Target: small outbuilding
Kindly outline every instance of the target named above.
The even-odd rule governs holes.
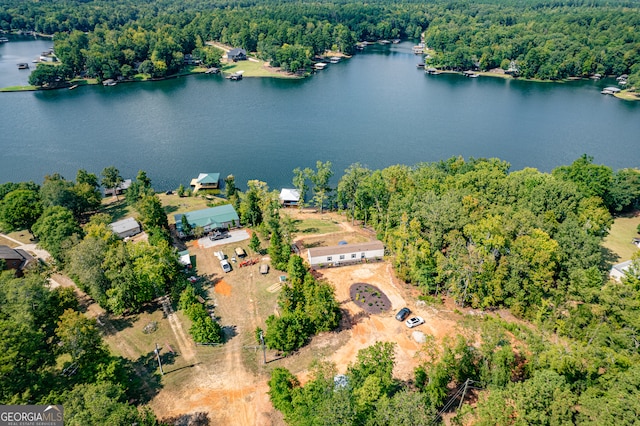
[[[192,266],[191,258],[188,249],[184,251],[178,252],[179,259],[179,263],[183,265],[187,268],[191,268]]]
[[[311,268],[330,266],[340,266],[369,261],[374,261],[381,260],[384,255],[384,246],[382,242],[378,241],[373,241],[365,243],[350,244],[325,247],[309,248],[307,252],[307,257]]]
[[[267,264],[262,264],[259,269],[260,273],[263,275],[265,275],[269,273],[269,265]]]
[[[123,193],[130,187],[132,183],[132,179],[126,179],[118,185],[115,189],[115,191],[114,192],[114,188],[106,188],[104,189],[104,193],[105,197],[117,195],[121,195]]]
[[[297,206],[300,200],[300,192],[296,189],[283,188],[280,193],[279,198],[281,204],[285,207],[293,206]]]
[[[139,234],[141,230],[140,224],[133,218],[127,218],[119,221],[114,222],[109,225],[112,230],[118,237],[123,238],[130,237]]]

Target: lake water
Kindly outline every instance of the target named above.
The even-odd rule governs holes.
[[[584,153],[615,169],[640,166],[640,102],[626,102],[598,93],[612,81],[579,81],[560,84],[527,82],[484,77],[470,79],[457,75],[427,76],[415,67],[420,58],[411,53],[411,42],[387,46],[368,46],[366,51],[303,80],[248,78],[234,83],[219,76],[192,76],[159,82],[97,86],[41,92],[0,93],[0,182],[31,180],[41,182],[44,175],[58,172],[72,180],[80,167],[99,174],[103,168],[114,164],[125,178],[134,177],[139,169],[146,170],[156,189],[163,190],[185,185],[200,172],[220,172],[222,176],[234,174],[241,187],[249,178],[267,181],[272,189],[290,185],[294,167],[314,167],[317,160],[330,161],[337,176],[354,161],[379,169],[390,165],[436,161],[454,156],[498,157],[511,163],[513,170],[531,166],[546,171],[571,162]],[[27,72],[17,70],[16,62],[29,62],[52,44],[50,40],[29,41],[11,41],[0,46],[0,83],[2,87],[26,83]]]

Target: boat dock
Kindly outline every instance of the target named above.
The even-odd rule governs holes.
[[[601,92],[601,94],[610,95],[614,95],[619,92],[621,91],[621,89],[616,87],[612,87],[612,86],[610,87],[605,87]]]
[[[244,71],[238,71],[231,74],[227,77],[226,78],[231,80],[236,81],[242,80]]]

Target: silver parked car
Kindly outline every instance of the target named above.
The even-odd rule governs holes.
[[[413,328],[422,324],[425,322],[423,318],[418,316],[414,317],[413,317],[407,320],[405,323],[408,328]]]

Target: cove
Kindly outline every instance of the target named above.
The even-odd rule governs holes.
[[[235,82],[207,74],[157,82],[122,84],[112,87],[88,86],[70,90],[0,93],[0,182],[31,180],[40,183],[45,175],[57,172],[72,180],[80,167],[97,174],[106,166],[115,165],[125,178],[134,177],[138,170],[146,170],[157,190],[174,189],[181,183],[185,185],[200,172],[220,172],[222,177],[232,173],[242,188],[248,179],[265,180],[271,188],[290,186],[294,167],[314,167],[317,160],[330,161],[338,178],[347,166],[357,161],[372,168],[436,161],[459,155],[466,157],[498,157],[511,163],[513,170],[531,166],[546,171],[570,163],[584,153],[594,156],[596,162],[616,169],[640,165],[640,103],[619,100],[598,92],[612,81],[574,81],[561,84],[528,82],[485,77],[470,79],[457,75],[428,76],[416,67],[421,57],[411,54],[412,43],[404,42],[397,45],[367,47],[366,51],[302,80],[248,78]]]

